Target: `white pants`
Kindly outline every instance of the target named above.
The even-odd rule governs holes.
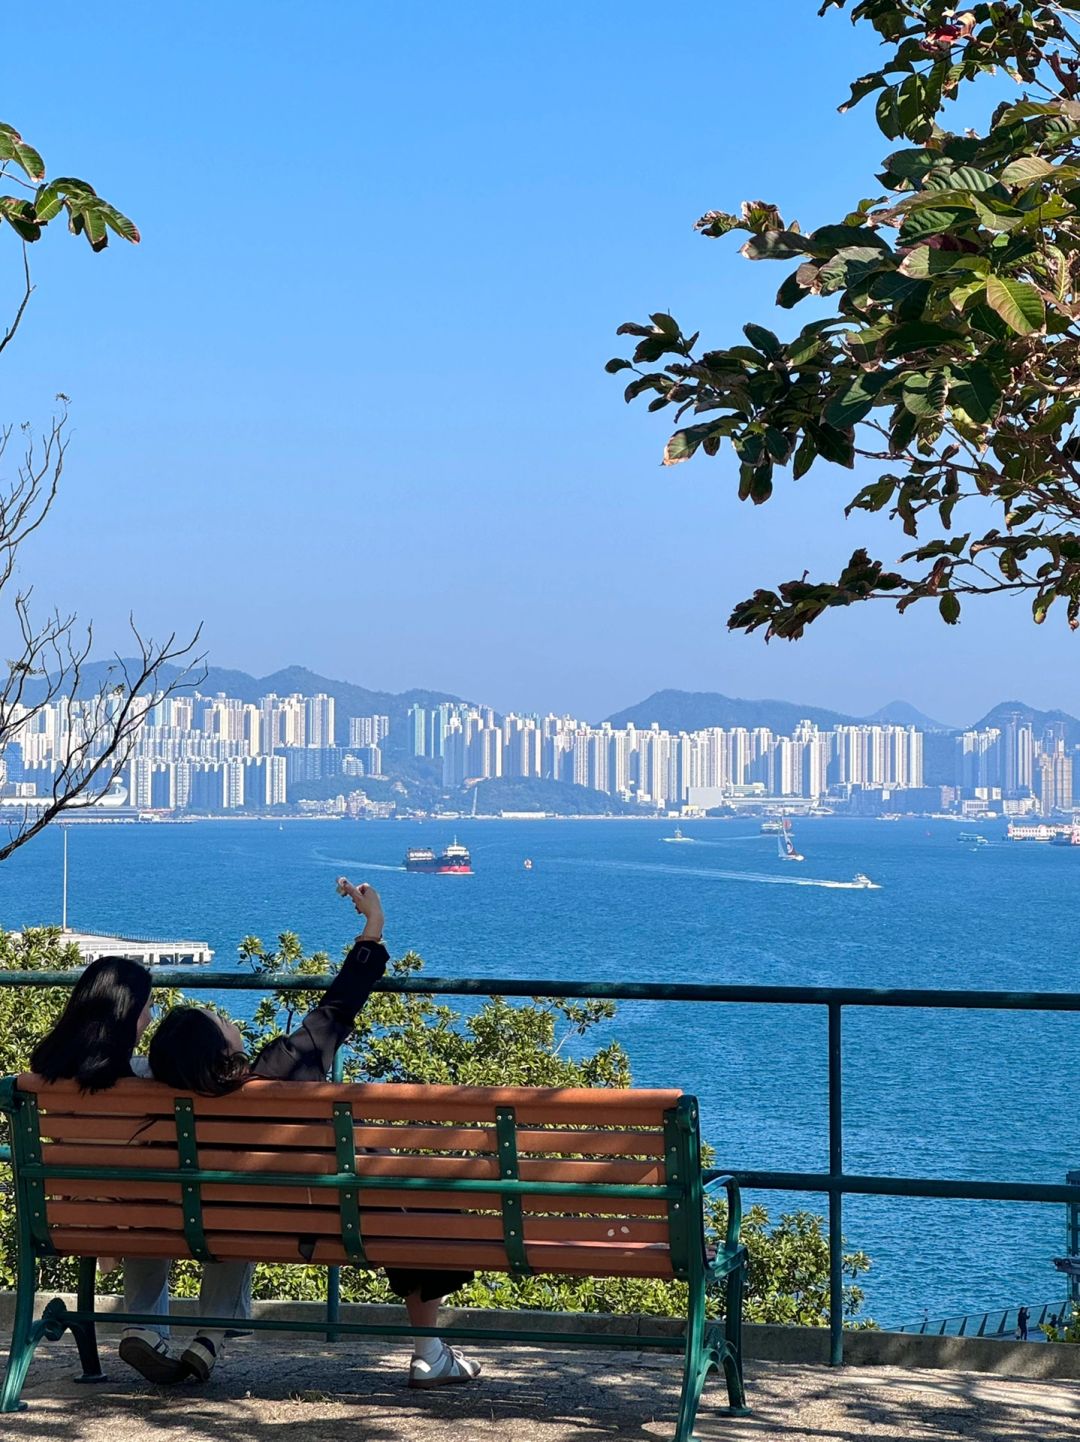
[[[200,1310],[203,1314],[217,1317],[242,1319],[250,1316],[253,1264],[241,1262],[216,1262],[204,1264],[200,1294]],[[166,1316],[169,1302],[168,1281],[170,1261],[166,1259],[126,1258],[123,1263],[125,1311]],[[200,1333],[213,1341],[219,1357],[223,1351],[224,1331],[203,1329]],[[155,1329],[162,1338],[170,1334],[166,1324]],[[146,1329],[133,1325],[124,1331]]]

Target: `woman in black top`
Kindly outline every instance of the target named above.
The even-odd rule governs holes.
[[[355,886],[340,877],[337,890],[351,899],[365,924],[329,989],[296,1031],[268,1043],[252,1061],[244,1052],[242,1035],[233,1023],[203,1008],[177,1007],[161,1022],[150,1047],[149,1060],[152,1077],[180,1090],[221,1096],[253,1077],[278,1080],[325,1081],[338,1051],[351,1034],[358,1015],[384,971],[390,956],[382,941],[384,918],[380,897],[370,885]],[[393,1291],[403,1299],[411,1322],[418,1327],[435,1328],[442,1298],[472,1279],[471,1273],[390,1268],[386,1274]],[[424,1388],[476,1380],[482,1368],[437,1338],[416,1337],[410,1371],[409,1386]],[[207,1377],[216,1358],[212,1341],[199,1337],[193,1346],[206,1348]]]

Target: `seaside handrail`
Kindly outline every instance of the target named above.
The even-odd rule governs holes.
[[[861,1175],[844,1172],[843,1158],[842,1016],[844,1007],[884,1007],[914,1009],[1080,1012],[1080,993],[800,986],[723,985],[684,983],[591,982],[546,978],[450,978],[410,976],[384,978],[375,989],[386,992],[461,996],[633,1000],[728,1004],[818,1006],[826,1008],[828,1023],[828,1172],[723,1169],[745,1188],[823,1194],[828,1196],[830,1273],[829,1298],[830,1364],[842,1366],[844,1342],[842,1200],[845,1195],[1080,1204],[1080,1185],[1024,1181]],[[335,974],[307,975],[155,968],[154,986],[217,991],[317,991],[330,985]],[[0,970],[0,986],[71,987],[78,978],[78,970],[57,972]],[[332,1337],[340,1303],[339,1274],[332,1268],[328,1296],[328,1336]],[[11,1160],[8,1149],[0,1148],[0,1162]]]

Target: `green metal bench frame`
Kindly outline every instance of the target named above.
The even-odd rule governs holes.
[[[713,1369],[724,1372],[731,1414],[747,1414],[742,1367],[742,1305],[748,1254],[740,1242],[741,1196],[734,1177],[702,1174],[698,1100],[685,1094],[664,1116],[666,1181],[661,1185],[521,1181],[516,1174],[515,1118],[509,1108],[498,1119],[501,1177],[496,1180],[365,1177],[357,1168],[351,1113],[337,1142],[339,1171],[335,1174],[259,1173],[200,1169],[196,1163],[179,1169],[49,1166],[42,1159],[36,1095],[19,1090],[17,1076],[0,1079],[0,1110],[9,1120],[17,1222],[17,1290],[11,1345],[0,1398],[0,1413],[21,1410],[21,1391],[36,1348],[43,1337],[55,1342],[69,1329],[75,1340],[85,1382],[104,1381],[97,1348],[96,1323],[156,1326],[167,1320],[186,1326],[235,1329],[238,1320],[189,1315],[165,1317],[95,1309],[96,1257],[78,1257],[77,1307],[70,1309],[60,1297],[47,1303],[38,1321],[33,1318],[39,1261],[57,1254],[51,1240],[45,1201],[47,1179],[166,1182],[183,1186],[185,1230],[194,1253],[202,1236],[202,1184],[238,1184],[329,1189],[343,1193],[342,1242],[357,1266],[367,1265],[356,1229],[363,1212],[355,1204],[357,1192],[424,1190],[496,1193],[501,1196],[508,1269],[515,1276],[527,1272],[520,1232],[521,1201],[524,1195],[668,1201],[669,1248],[675,1276],[689,1285],[685,1336],[629,1334],[573,1335],[558,1331],[367,1324],[334,1320],[323,1323],[253,1319],[242,1322],[244,1330],[346,1335],[408,1336],[433,1335],[508,1343],[664,1349],[684,1353],[683,1380],[675,1442],[690,1442],[704,1384]],[[727,1225],[724,1243],[714,1246],[706,1238],[703,1204],[707,1190],[722,1185],[727,1192]],[[175,1099],[179,1154],[183,1165],[190,1099]],[[725,1291],[723,1323],[707,1318],[708,1290],[722,1285]]]

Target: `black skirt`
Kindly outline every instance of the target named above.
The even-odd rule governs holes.
[[[475,1273],[467,1271],[431,1270],[419,1270],[400,1268],[386,1268],[385,1272],[392,1291],[401,1299],[418,1292],[422,1301],[426,1302],[445,1297],[472,1281]]]

